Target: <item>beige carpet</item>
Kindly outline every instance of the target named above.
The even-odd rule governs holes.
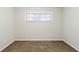
[[[4,48],[3,52],[76,52],[76,50],[71,47],[64,42],[62,41],[16,41],[13,43],[5,49]]]

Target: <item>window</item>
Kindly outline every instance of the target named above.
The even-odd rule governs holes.
[[[30,12],[25,14],[27,15],[25,16],[27,21],[51,21],[51,15],[52,17],[51,13],[43,12],[38,13],[40,12],[36,13],[38,12],[33,13],[35,12]]]

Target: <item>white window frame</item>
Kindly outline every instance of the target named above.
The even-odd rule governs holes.
[[[52,20],[52,13],[48,12],[25,12],[25,18],[26,22],[51,22]],[[50,19],[48,20],[39,20],[42,18],[38,18],[38,20],[28,20],[27,15],[28,14],[43,14],[41,15],[46,14],[48,14]]]

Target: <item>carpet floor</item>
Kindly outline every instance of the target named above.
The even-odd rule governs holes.
[[[3,52],[75,52],[77,51],[70,46],[69,45],[62,41],[16,41],[2,51]]]

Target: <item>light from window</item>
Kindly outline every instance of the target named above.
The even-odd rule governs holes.
[[[27,21],[51,21],[51,14],[46,12],[42,13],[44,12],[38,13],[37,12],[35,13],[30,12],[25,14],[27,15],[25,16]]]

